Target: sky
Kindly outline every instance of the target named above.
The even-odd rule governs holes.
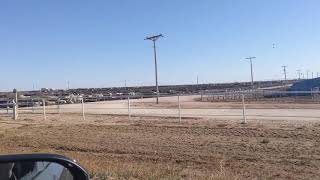
[[[160,0],[96,0],[92,1],[84,0],[30,0],[26,1],[10,0],[0,0],[0,77],[0,91],[10,91],[14,88],[26,90],[38,89],[44,87],[65,89],[69,80],[71,88],[101,87],[124,86],[126,80],[128,86],[154,85],[154,66],[152,42],[143,40],[147,36],[162,33],[165,37],[157,41],[159,85],[178,84],[189,84],[196,83],[197,75],[200,83],[214,83],[250,81],[250,63],[244,59],[250,56],[258,57],[253,61],[254,80],[275,80],[284,78],[281,66],[287,65],[288,78],[297,78],[297,69],[301,69],[303,73],[307,71],[314,72],[314,77],[320,70],[319,52],[320,48],[320,0]]]

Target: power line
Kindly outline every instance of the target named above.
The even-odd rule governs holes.
[[[158,35],[147,37],[143,40],[149,40],[153,41],[154,56],[155,68],[155,74],[156,88],[156,92],[157,96],[156,101],[157,105],[159,102],[159,93],[158,80],[157,65],[157,60],[156,45],[156,41],[160,38],[164,36],[161,34]]]

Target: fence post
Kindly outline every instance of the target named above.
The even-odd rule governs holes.
[[[7,114],[9,114],[9,108],[10,108],[8,104],[10,102],[7,102]]]
[[[61,112],[60,101],[58,101],[58,106],[57,104],[58,111],[59,116]]]
[[[243,112],[243,124],[246,124],[247,123],[246,114],[245,100],[245,98],[244,94],[242,94],[242,98]]]
[[[130,97],[128,96],[127,100],[128,114],[129,120],[131,120],[131,112],[130,101]]]
[[[32,107],[32,113],[34,113],[34,101],[35,100],[31,99]]]
[[[181,106],[180,99],[180,95],[178,95],[178,108],[179,120],[180,124],[181,122]]]
[[[16,120],[17,120],[18,116],[17,109],[17,102],[16,104],[15,100],[13,100],[13,119]]]
[[[83,120],[85,120],[85,109],[84,102],[83,98],[81,99],[82,105],[82,112]]]
[[[43,115],[45,121],[46,119],[46,108],[45,99],[42,99],[43,111]]]
[[[15,94],[13,103],[13,107],[14,113],[13,112],[14,120],[17,120],[18,116],[18,92],[15,88],[13,91]]]

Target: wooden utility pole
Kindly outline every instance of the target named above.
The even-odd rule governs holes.
[[[252,60],[256,58],[257,57],[249,57],[245,59],[250,60],[251,75],[251,81],[252,91],[254,89],[254,85],[253,74],[253,69]]]
[[[153,36],[149,37],[146,37],[145,40],[149,40],[153,41],[154,56],[155,70],[155,74],[156,88],[156,92],[157,96],[156,101],[157,105],[159,102],[159,93],[158,80],[157,65],[157,58],[156,45],[156,41],[160,38],[164,36],[161,34]]]
[[[286,82],[287,78],[287,73],[286,68],[289,66],[284,66],[286,65],[282,66],[284,74],[284,79]]]

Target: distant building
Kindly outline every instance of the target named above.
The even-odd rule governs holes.
[[[295,83],[291,86],[289,90],[292,91],[310,91],[316,89],[318,89],[320,86],[320,78],[317,78],[313,79],[303,80]]]

